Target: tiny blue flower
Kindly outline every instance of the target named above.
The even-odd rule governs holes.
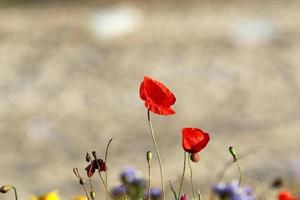
[[[137,174],[137,170],[135,168],[131,167],[127,167],[123,169],[120,175],[121,181],[127,183],[131,183],[136,179],[138,178]]]
[[[125,195],[127,190],[125,186],[123,185],[119,185],[121,186],[114,187],[111,192],[113,195],[114,196],[121,196]]]

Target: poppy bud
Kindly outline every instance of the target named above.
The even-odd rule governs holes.
[[[233,157],[233,162],[236,162],[237,160],[237,154],[235,148],[232,146],[230,146],[229,149],[230,152]]]
[[[90,157],[89,153],[86,153],[86,162],[90,162],[91,161],[91,157]]]
[[[84,185],[84,181],[83,178],[80,178],[79,181],[80,185]]]
[[[6,193],[10,191],[12,187],[11,185],[5,185],[1,187],[0,190],[1,193]]]
[[[271,187],[274,188],[278,188],[282,187],[284,183],[283,182],[283,181],[281,177],[277,177],[271,184]]]
[[[93,154],[94,159],[97,159],[97,156],[96,151],[92,151],[92,156]]]
[[[91,191],[90,194],[91,198],[94,199],[96,198],[96,193],[93,191]]]
[[[152,152],[151,151],[147,151],[146,157],[148,162],[150,162],[152,159]]]
[[[200,159],[200,158],[199,154],[195,153],[194,153],[190,155],[190,159],[194,162],[198,162]]]

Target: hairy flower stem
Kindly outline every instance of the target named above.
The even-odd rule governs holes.
[[[105,181],[101,174],[100,170],[98,168],[98,173],[101,180],[104,186],[105,190],[110,196],[113,200],[114,199],[113,195],[111,193],[108,189],[107,184],[106,186]]]
[[[242,177],[242,172],[239,162],[237,153],[234,147],[232,146],[229,147],[229,152],[230,152],[233,158],[233,162],[237,164],[238,169],[239,173],[239,186],[241,185]]]
[[[179,200],[180,196],[181,196],[181,192],[184,178],[185,174],[186,164],[186,153],[184,150],[184,157],[183,170],[181,178],[180,185],[178,193],[178,200]]]
[[[163,200],[165,200],[164,184],[163,173],[162,167],[160,154],[158,148],[155,137],[151,121],[150,116],[150,110],[148,109],[147,115],[148,119],[148,122],[152,138],[155,148],[158,159],[160,171],[161,186],[162,192]]]
[[[178,198],[173,186],[171,181],[169,179],[169,182],[170,188],[174,196],[174,199],[177,200]]]
[[[18,200],[18,196],[16,188],[13,186],[12,185],[12,189],[14,190],[15,197],[15,200]]]
[[[78,168],[74,167],[73,170],[73,172],[78,179],[78,180],[80,184],[80,186],[81,184],[85,192],[87,199],[88,200],[90,200],[88,192],[85,184],[84,180],[79,173]]]
[[[148,199],[151,200],[150,190],[151,188],[151,165],[150,161],[146,162],[148,163]]]
[[[105,194],[105,200],[109,199],[108,198],[108,191],[107,193],[108,189],[107,191],[108,185],[108,174],[106,169],[105,171],[105,183],[106,187]],[[108,153],[109,147],[113,139],[111,138],[108,143],[106,147],[105,156],[105,164],[107,164]]]
[[[92,152],[92,153],[94,157],[94,159],[98,162],[96,162],[98,167],[98,173],[101,180],[105,189],[105,192],[109,194],[112,199],[114,199],[113,195],[111,193],[108,189],[107,185],[103,177],[102,176],[101,172],[101,168],[98,161],[97,161],[98,159],[98,158],[95,151]],[[107,144],[109,145],[111,141],[110,139],[110,142]],[[107,152],[106,155],[107,157]]]
[[[94,191],[92,181],[90,177],[88,177],[90,186],[90,196],[92,200],[95,198],[93,197],[95,196],[91,195]]]
[[[242,172],[241,167],[238,160],[237,159],[236,163],[238,167],[239,173],[239,187],[241,185],[242,177]]]
[[[193,199],[197,199],[195,197],[195,193],[193,181],[193,176],[192,169],[190,161],[190,159],[188,159],[188,162],[190,171],[190,175],[191,185],[192,189]]]
[[[200,191],[198,189],[198,200],[202,200],[202,197]]]
[[[86,187],[84,183],[82,186],[85,192],[87,199],[90,200],[88,192]]]

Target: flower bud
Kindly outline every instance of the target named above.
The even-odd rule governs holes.
[[[79,181],[80,185],[84,185],[84,181],[83,178],[80,178]]]
[[[151,151],[147,151],[146,157],[148,162],[150,162],[152,159],[152,152]]]
[[[89,154],[90,153],[86,153],[86,162],[90,163],[89,162],[91,161],[91,158]]]
[[[96,198],[96,193],[93,191],[91,191],[90,194],[91,198],[94,199]]]
[[[230,152],[233,157],[233,162],[236,162],[237,160],[237,154],[235,148],[232,146],[230,146],[229,149]]]
[[[194,153],[190,155],[190,159],[194,162],[198,162],[200,159],[200,158],[199,154],[195,153]]]
[[[281,177],[277,177],[271,184],[271,187],[274,188],[278,188],[282,187],[284,183],[282,178]]]
[[[97,161],[97,155],[96,151],[92,151],[92,154],[95,160],[96,159]]]
[[[180,198],[180,200],[187,200],[187,198],[186,194],[182,194]]]
[[[1,194],[2,193],[6,193],[10,191],[12,187],[11,185],[3,185],[0,189]]]

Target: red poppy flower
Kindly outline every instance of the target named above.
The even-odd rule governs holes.
[[[278,193],[278,200],[296,200],[296,199],[292,194],[287,191],[282,191]]]
[[[101,159],[99,159],[97,160],[98,162],[97,164],[96,160],[94,160],[93,160],[91,164],[88,165],[85,169],[87,172],[87,176],[89,177],[93,176],[93,173],[94,175],[96,169],[99,169],[98,166],[100,167],[100,171],[106,171],[107,169],[106,163]]]
[[[182,145],[184,150],[192,154],[198,153],[200,151],[206,146],[210,139],[209,134],[204,132],[200,129],[196,128],[183,128],[182,131]]]
[[[164,85],[160,82],[149,77],[145,76],[143,81],[140,86],[140,98],[145,101],[145,107],[149,109],[151,111],[157,114],[162,115],[168,115],[175,114],[175,111],[170,107],[175,103],[176,99],[173,93]]]

